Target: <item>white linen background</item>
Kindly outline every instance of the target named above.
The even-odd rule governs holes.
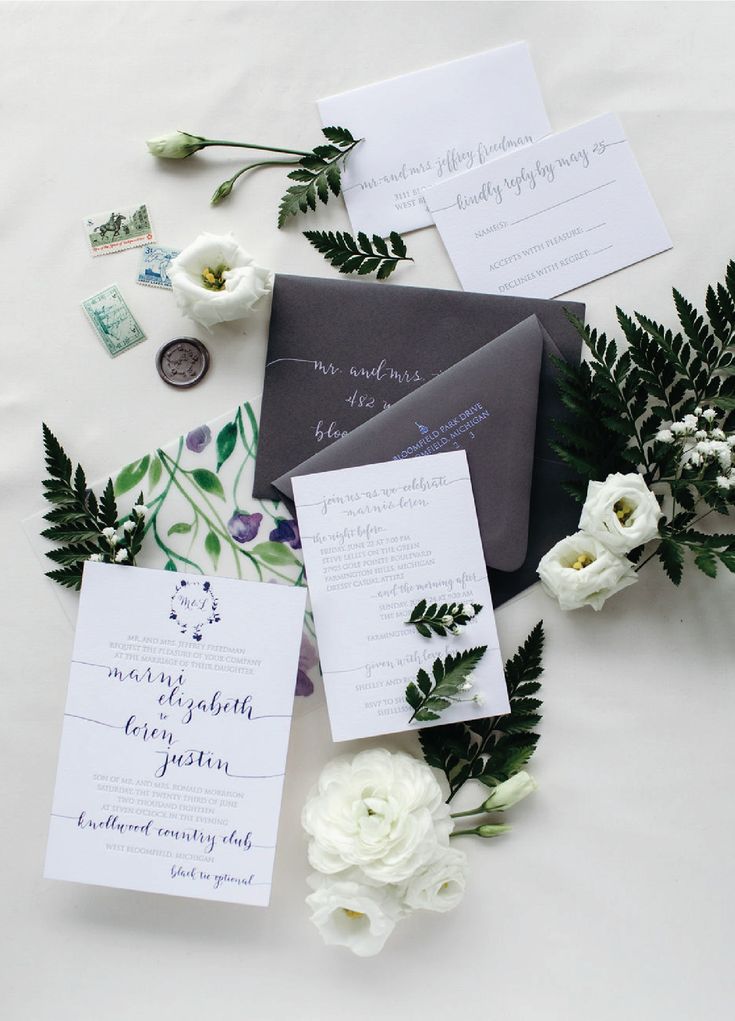
[[[303,148],[319,138],[316,98],[517,40],[528,39],[553,128],[559,131],[609,110],[619,114],[674,242],[674,250],[578,290],[593,325],[614,330],[615,303],[673,324],[672,283],[698,304],[735,252],[733,4],[372,3],[6,3],[0,7],[0,182],[2,371],[0,390],[2,597],[0,756],[2,767],[0,1014],[9,1021],[182,1018],[325,1021],[411,1014],[432,1020],[461,1013],[524,1021],[720,1019],[732,1016],[735,671],[732,652],[735,578],[709,581],[692,567],[678,590],[652,565],[602,612],[564,615],[536,588],[497,614],[502,648],[508,655],[541,616],[548,631],[542,740],[532,766],[541,790],[512,812],[513,833],[491,843],[465,841],[473,870],[465,903],[448,916],[416,915],[400,925],[381,956],[365,961],[323,946],[303,907],[307,866],[298,816],[305,793],[334,749],[323,709],[296,722],[292,734],[271,907],[265,910],[44,881],[41,876],[73,637],[18,522],[40,507],[40,420],[46,420],[94,478],[260,391],[268,308],[246,327],[226,327],[210,344],[214,362],[206,382],[187,393],[162,385],[152,359],[160,342],[193,329],[176,314],[170,295],[134,284],[140,251],[90,258],[81,219],[113,205],[147,201],[159,241],[181,247],[202,230],[233,231],[261,263],[281,272],[334,276],[299,233],[308,226],[349,227],[339,200],[279,232],[274,225],[284,174],[268,169],[242,182],[230,200],[213,210],[208,195],[242,160],[224,149],[167,165],[148,156],[143,139],[173,129]],[[121,287],[150,339],[112,361],[82,317],[79,301],[114,281]],[[425,228],[407,239],[417,262],[386,285],[459,286],[436,231]]]

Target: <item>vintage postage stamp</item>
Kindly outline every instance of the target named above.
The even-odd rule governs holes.
[[[116,285],[112,285],[82,302],[82,306],[89,320],[111,357],[116,356],[146,339],[145,334],[128,307]]]
[[[179,254],[178,250],[160,245],[144,245],[142,256],[142,260],[137,280],[142,285],[157,287],[171,290],[172,286],[167,271],[172,260]]]
[[[117,208],[84,218],[84,224],[91,251],[94,257],[130,248],[146,245],[153,241],[154,237],[147,206],[144,204],[128,208]]]

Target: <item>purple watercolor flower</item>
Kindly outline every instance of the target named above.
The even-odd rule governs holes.
[[[201,453],[207,447],[211,440],[211,432],[208,426],[204,425],[189,432],[186,438],[186,447],[191,451],[195,453]]]
[[[305,631],[302,636],[295,692],[296,696],[310,697],[314,690],[314,684],[308,675],[308,671],[318,664],[318,656],[316,648],[310,640]]]
[[[287,543],[293,549],[301,549],[301,545],[299,529],[295,520],[291,519],[283,519],[277,518],[276,523],[277,527],[270,532],[269,541]]]
[[[234,540],[239,543],[246,543],[251,541],[257,536],[263,515],[259,513],[249,514],[240,512],[236,512],[230,519],[227,525],[228,531]]]

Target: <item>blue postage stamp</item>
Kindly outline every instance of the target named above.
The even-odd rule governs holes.
[[[83,309],[89,321],[112,358],[146,339],[145,334],[128,307],[117,286],[113,285],[82,302]]]
[[[141,264],[137,279],[139,284],[172,290],[172,286],[168,274],[168,268],[172,260],[179,254],[178,250],[155,244],[157,245],[147,245],[143,248]]]

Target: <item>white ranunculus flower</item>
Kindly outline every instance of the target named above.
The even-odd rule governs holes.
[[[613,553],[592,536],[581,531],[558,542],[539,562],[538,575],[546,592],[557,599],[561,608],[565,610],[577,609],[589,605],[599,611],[610,596],[637,581],[637,576],[630,561]]]
[[[505,811],[538,789],[537,782],[523,769],[507,780],[494,787],[490,795],[484,804],[484,810],[488,812]]]
[[[446,912],[456,907],[464,895],[467,875],[467,857],[465,853],[453,847],[440,849],[435,858],[417,872],[408,880],[403,893],[403,902],[407,907],[417,910],[421,909],[439,912]]]
[[[638,473],[621,474],[616,473],[608,476],[605,482],[590,482],[579,524],[580,529],[597,539],[613,553],[624,554],[656,537],[658,533],[658,523],[662,515],[658,501]]]
[[[358,956],[373,956],[379,952],[394,929],[396,922],[406,913],[401,904],[397,888],[391,885],[372,885],[356,868],[338,876],[327,876],[315,873],[310,876],[308,881],[314,892],[307,896],[306,903],[312,909],[311,920],[319,930],[326,945],[345,946]]]
[[[257,266],[250,255],[242,248],[232,235],[221,236],[203,233],[171,262],[167,271],[178,307],[183,314],[208,328],[215,324],[245,318],[258,300],[272,289],[273,272]]]
[[[302,825],[311,838],[308,853],[312,867],[323,873],[338,873],[352,866],[360,867],[370,880],[387,883],[401,883],[434,858],[438,847],[447,847],[452,824],[442,791],[430,767],[405,753],[378,748],[334,760],[325,767],[303,810]]]

